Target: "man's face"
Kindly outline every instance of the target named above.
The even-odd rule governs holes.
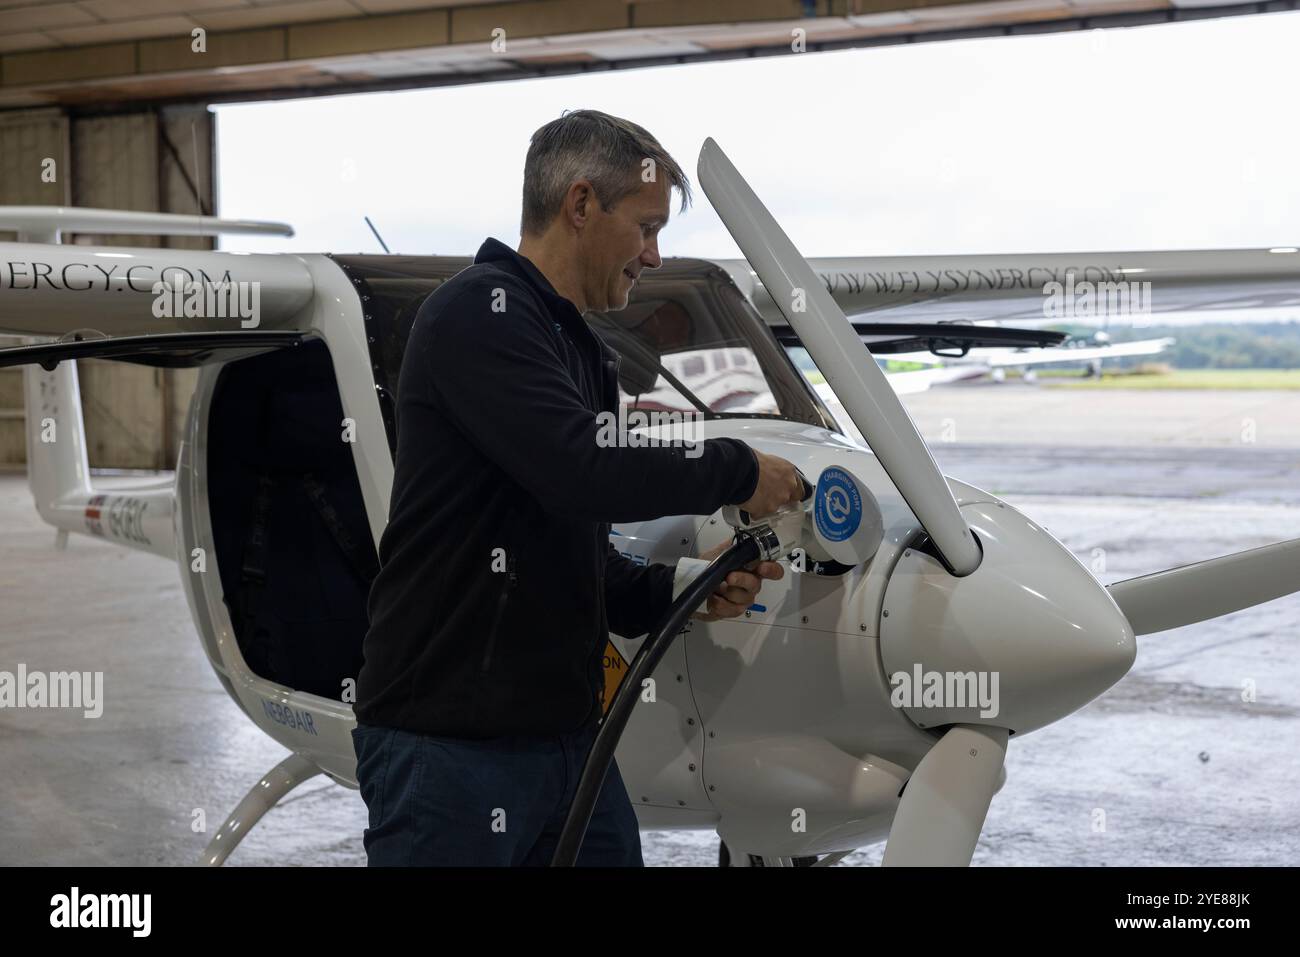
[[[583,280],[587,308],[599,311],[621,310],[627,306],[629,294],[643,269],[659,267],[662,263],[657,246],[658,233],[668,220],[672,186],[665,180],[641,184],[639,189],[620,200],[612,210],[604,211],[596,201],[591,204],[590,219],[580,235],[585,267]]]

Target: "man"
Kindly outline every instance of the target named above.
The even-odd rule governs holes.
[[[672,604],[674,569],[664,565],[638,566],[615,553],[608,540],[611,522],[710,512],[735,503],[760,516],[800,497],[800,484],[792,464],[731,439],[707,440],[698,455],[681,447],[613,447],[598,441],[598,412],[617,412],[616,354],[587,326],[583,313],[623,309],[642,270],[661,265],[656,236],[668,220],[672,188],[689,200],[689,183],[680,168],[647,131],[626,120],[587,110],[566,114],[535,132],[525,162],[521,243],[517,252],[492,238],[483,243],[472,265],[441,286],[419,308],[403,358],[397,401],[398,442],[389,522],[380,542],[381,570],[373,585],[356,703],[358,778],[370,815],[364,838],[370,864],[548,864],[601,715],[602,658],[609,627],[629,638],[647,633]],[[616,765],[610,766],[577,863],[639,866],[642,862],[636,819]],[[707,602],[708,618],[736,616],[752,603],[764,578],[781,578],[781,566],[767,561],[733,573]]]

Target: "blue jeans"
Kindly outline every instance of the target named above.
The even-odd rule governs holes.
[[[480,740],[428,736],[389,728],[359,724],[352,732],[361,794],[368,808],[369,824],[362,837],[370,866],[544,866],[550,863],[596,729],[595,725],[564,736],[511,736]],[[578,866],[643,866],[637,820],[615,762],[610,765],[577,860]]]

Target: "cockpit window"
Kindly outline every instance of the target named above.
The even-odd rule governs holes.
[[[643,274],[625,310],[588,313],[587,319],[600,336],[620,354],[619,379],[620,399],[630,410],[700,412],[707,418],[734,417],[767,417],[785,419],[838,430],[829,414],[772,335],[764,321],[720,268],[697,260],[667,260],[659,270]]]
[[[620,355],[619,374],[620,401],[630,410],[699,411],[705,418],[762,417],[786,419],[839,431],[837,424],[755,310],[718,266],[697,259],[670,259],[655,271],[643,273],[625,309],[607,313],[589,312],[586,317],[597,334]],[[334,256],[361,296],[372,369],[391,448],[396,449],[395,403],[402,356],[417,311],[430,293],[473,261],[467,257],[356,256]]]

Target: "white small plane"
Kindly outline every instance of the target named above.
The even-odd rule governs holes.
[[[669,260],[641,280],[628,310],[588,318],[619,354],[624,402],[639,409],[663,377],[676,393],[671,406],[699,412],[705,437],[731,436],[794,462],[816,485],[809,503],[767,528],[737,522],[736,509],[616,525],[613,542],[634,561],[671,564],[737,536],[759,536],[790,569],[743,618],[691,625],[658,664],[656,701],[637,706],[616,754],[642,827],[717,830],[730,865],[826,863],[887,837],[885,864],[969,864],[991,800],[1003,783],[1007,741],[1070,715],[1122,679],[1134,660],[1136,637],[1207,620],[1300,590],[1300,540],[1288,541],[1105,586],[1041,526],[992,494],[941,474],[863,338],[844,313],[905,311],[904,321],[997,300],[1032,313],[1047,284],[1073,270],[1088,278],[1142,272],[1186,308],[1235,296],[1300,297],[1300,259],[1257,250],[805,262],[718,146],[707,139],[699,157],[699,180],[747,261]],[[175,562],[200,641],[221,686],[255,725],[292,753],[254,785],[209,842],[202,860],[219,865],[279,799],[317,773],[355,789],[351,695],[367,623],[365,602],[389,505],[396,433],[392,402],[404,344],[420,302],[470,260],[428,256],[231,253],[59,244],[62,232],[194,235],[291,232],[276,224],[72,208],[0,207],[0,227],[20,231],[18,243],[0,243],[0,330],[33,340],[0,352],[0,364],[25,364],[29,481],[37,509],[63,546],[74,531]],[[106,490],[88,468],[75,360],[90,357],[200,369],[174,474]],[[877,331],[876,346],[1050,344],[1052,335],[930,321],[920,330]],[[779,342],[780,325],[809,353],[862,442],[846,434]],[[613,634],[607,654],[607,701],[644,638]],[[719,355],[717,382],[695,392],[667,367]],[[989,673],[998,675],[996,701],[975,700]],[[676,435],[671,422],[642,429],[662,441]]]
[[[922,392],[933,386],[989,375],[1000,381],[1006,368],[1051,364],[1087,364],[1088,374],[1099,375],[1102,359],[1159,354],[1176,340],[1169,337],[1108,345],[1103,343],[1090,347],[1057,348],[1049,346],[1019,348],[1009,345],[970,348],[960,359],[931,351],[895,352],[889,349],[907,341],[904,330],[884,324],[858,324],[858,328],[875,330],[861,335],[872,353],[894,361],[925,365],[933,368],[908,371],[885,371],[890,385],[901,395]],[[661,355],[663,370],[715,411],[773,411],[776,407],[754,355],[746,348],[707,348]],[[662,372],[651,389],[637,397],[640,409],[688,409],[676,388]],[[834,401],[833,391],[823,385],[795,335],[778,330],[778,341],[787,347],[795,361],[814,384],[820,397],[829,403]],[[1028,329],[1014,329],[1020,339],[1031,335],[1038,342],[1047,337]],[[1026,370],[1027,381],[1032,381],[1032,370]],[[836,419],[845,424],[837,411]]]
[[[1023,368],[1025,381],[1034,382],[1032,367],[1042,365],[1085,365],[1085,376],[1100,376],[1104,360],[1131,357],[1147,357],[1161,354],[1177,341],[1169,337],[1112,343],[1108,333],[1097,331],[1089,342],[1081,339],[1069,340],[1057,347],[1014,349],[972,348],[961,358],[949,358],[929,352],[892,353],[889,358],[897,362],[913,363],[966,373],[962,378],[977,378],[987,374],[996,381],[1004,381],[1006,369]],[[891,382],[900,393],[924,390],[893,382],[896,377],[909,375],[905,372],[889,372]]]
[[[899,395],[914,394],[927,391],[933,386],[981,378],[987,375],[995,382],[1003,382],[1008,368],[1023,368],[1023,382],[1028,384],[1037,381],[1033,366],[1044,364],[1071,364],[1086,363],[1088,376],[1100,376],[1102,360],[1122,357],[1158,355],[1176,341],[1172,336],[1110,345],[1106,333],[1098,332],[1093,336],[1097,345],[1087,346],[1015,348],[972,348],[959,358],[949,358],[933,352],[906,352],[890,354],[889,359],[931,366],[920,370],[887,372],[887,381]],[[846,433],[861,441],[862,437],[839,402],[833,390],[818,377],[810,376],[816,391]]]

